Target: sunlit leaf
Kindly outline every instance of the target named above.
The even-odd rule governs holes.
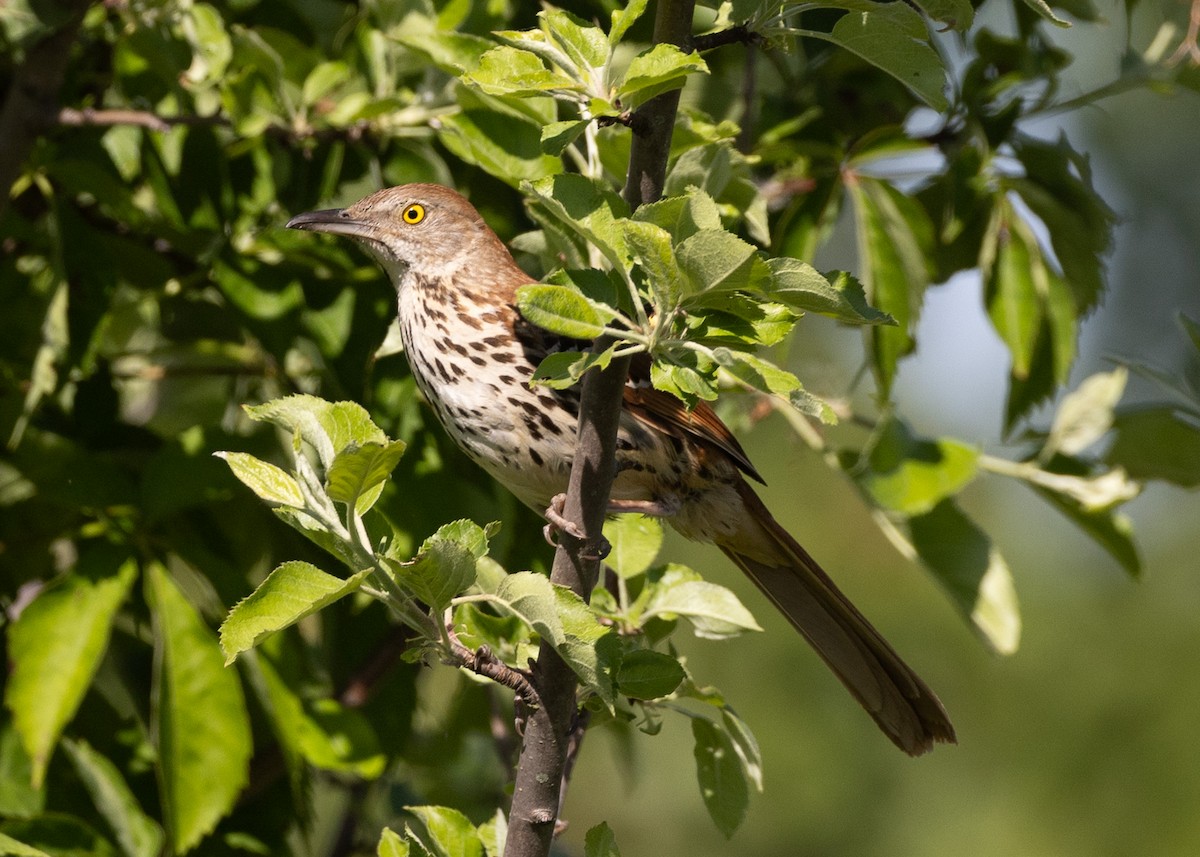
[[[151,606],[159,655],[155,681],[155,724],[162,803],[172,846],[177,853],[190,850],[229,812],[248,779],[251,748],[250,724],[237,672],[225,668],[217,640],[162,567],[154,563],[146,570],[147,600]]]

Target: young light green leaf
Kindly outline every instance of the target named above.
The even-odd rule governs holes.
[[[930,511],[942,501],[962,490],[977,474],[979,451],[956,440],[945,438],[932,441],[913,437],[906,424],[899,420],[892,420],[881,429],[867,460],[867,468],[862,469],[859,458],[847,459],[844,464],[876,506],[906,516],[921,515]]]
[[[700,399],[711,401],[717,399],[716,374],[716,364],[708,357],[689,350],[664,349],[663,357],[672,361],[656,360],[651,366],[651,382],[655,388],[670,393],[691,406]]]
[[[388,438],[372,421],[365,408],[353,402],[329,402],[314,396],[301,394],[276,399],[257,406],[246,406],[245,410],[252,419],[270,422],[293,432],[299,432],[301,438],[316,450],[323,466],[329,468],[337,453],[352,443],[388,443]]]
[[[1092,445],[1108,432],[1113,422],[1113,410],[1124,392],[1128,371],[1122,366],[1108,373],[1097,373],[1084,380],[1076,391],[1064,397],[1055,414],[1048,437],[1038,458],[1044,461],[1049,460],[1056,452],[1072,457]]]
[[[494,816],[477,827],[477,831],[487,857],[503,857],[504,846],[507,838],[508,823],[503,810],[497,809]]]
[[[406,806],[405,810],[420,819],[429,836],[424,841],[431,850],[433,857],[483,857],[483,846],[475,827],[467,817],[457,810],[448,807],[436,806]]]
[[[400,460],[406,447],[405,441],[398,440],[382,443],[350,444],[338,452],[328,469],[327,478],[329,497],[335,501],[353,504],[358,514],[365,514],[374,504],[382,492],[385,482]]]
[[[546,577],[532,572],[509,574],[495,591],[495,603],[507,612],[517,617],[551,645],[572,668],[585,686],[594,692],[609,706],[614,702],[613,676],[619,656],[619,641],[601,624],[577,595],[566,588],[552,585]]]
[[[838,421],[833,410],[828,404],[804,390],[798,378],[793,374],[755,355],[719,346],[712,351],[713,360],[736,378],[755,389],[783,398],[803,413],[817,419],[826,424],[834,424]]]
[[[471,521],[460,520],[444,525],[424,542],[413,559],[403,562],[388,558],[388,566],[398,582],[435,610],[444,610],[453,598],[472,585],[476,578],[476,562],[486,549],[486,532]]]
[[[305,506],[304,496],[295,478],[280,468],[246,453],[222,451],[213,454],[225,460],[236,477],[261,499],[270,504],[301,508]]]
[[[523,318],[537,326],[556,334],[580,340],[590,340],[600,336],[607,320],[599,307],[573,288],[553,285],[533,284],[520,287],[517,291],[517,307]]]
[[[550,7],[539,12],[538,17],[542,28],[570,60],[571,66],[580,79],[587,80],[593,76],[593,71],[604,68],[608,62],[610,49],[608,38],[599,27],[589,25],[582,19],[564,10]]]
[[[608,37],[610,45],[615,47],[622,39],[631,26],[641,17],[648,5],[648,0],[633,0],[622,7],[619,6],[611,12],[611,24]]]
[[[604,523],[604,534],[612,547],[606,562],[618,576],[627,580],[643,573],[651,566],[662,544],[664,536],[662,526],[658,519],[639,515],[628,514],[612,517]]]
[[[346,579],[335,577],[306,562],[288,561],[280,565],[249,595],[232,608],[220,629],[220,646],[228,666],[239,654],[255,646],[264,638],[297,622],[358,589],[369,575],[370,569],[363,570]]]
[[[584,857],[622,857],[616,842],[614,833],[606,822],[602,822],[587,831],[585,835],[585,848]],[[614,12],[614,17],[619,13]]]
[[[108,824],[123,852],[130,857],[157,857],[161,852],[164,836],[161,826],[146,814],[115,764],[92,748],[86,741],[65,740],[63,745],[79,777],[97,810]]]
[[[691,722],[694,741],[694,752],[701,795],[706,808],[717,827],[726,838],[730,838],[743,821],[749,802],[749,788],[735,748],[724,728],[703,717],[694,717]]]
[[[676,659],[664,653],[646,649],[639,649],[628,653],[622,659],[616,677],[617,692],[622,696],[638,699],[648,700],[657,699],[673,693],[686,676],[682,667]]]
[[[531,379],[531,383],[539,384],[555,389],[565,389],[578,384],[586,371],[592,368],[606,369],[610,362],[618,344],[613,345],[598,354],[591,351],[573,352],[557,352],[547,355],[538,366]]]
[[[217,639],[159,564],[151,564],[146,571],[147,600],[151,607],[157,649],[154,705],[161,801],[171,840],[170,846],[177,854],[191,849],[230,811],[247,780],[252,746],[249,720],[237,672],[225,669]]]
[[[668,44],[658,44],[634,58],[630,63],[623,77],[616,85],[617,98],[624,109],[632,110],[659,94],[682,87],[688,74],[707,73],[709,68],[697,52],[685,53],[675,46]]]
[[[385,827],[382,832],[377,848],[377,857],[410,857],[410,844],[394,831],[389,828]]]
[[[32,783],[40,789],[52,751],[65,725],[73,718],[107,647],[116,613],[125,598],[138,570],[133,560],[118,561],[116,567],[94,575],[78,573],[67,576],[60,585],[46,589],[26,607],[8,629],[8,657],[12,668],[5,691],[5,705],[13,714],[13,724],[32,763]],[[91,568],[95,560],[86,558],[81,564]]]
[[[948,593],[953,604],[967,619],[986,644],[998,654],[1012,654],[1018,649],[1021,627],[1017,597],[1009,568],[998,550],[983,531],[965,516],[952,500],[944,500],[928,512],[909,519],[911,544],[916,556]]]
[[[690,186],[682,195],[666,197],[656,202],[642,205],[632,214],[635,221],[651,223],[662,228],[677,242],[683,241],[703,229],[722,229],[720,210],[713,198],[698,186]]]
[[[696,636],[709,639],[723,639],[737,636],[745,632],[762,630],[750,613],[731,590],[708,581],[684,579],[661,584],[654,592],[640,618],[642,623],[653,617],[671,618],[682,616],[691,622]]]
[[[580,85],[572,78],[547,68],[540,57],[528,51],[505,45],[493,48],[483,55],[477,67],[462,78],[489,95],[524,97],[543,95],[557,91],[581,91]]]
[[[872,306],[867,302],[862,284],[846,272],[833,272],[828,279],[814,268],[801,260],[788,257],[777,257],[766,260],[774,278],[769,294],[771,298],[801,310],[818,313],[848,324],[871,324],[896,325],[896,320],[890,315]]]

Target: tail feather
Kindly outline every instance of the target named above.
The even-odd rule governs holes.
[[[930,750],[935,742],[956,742],[954,729],[939,699],[839,589],[814,559],[777,523],[749,486],[743,483],[738,488],[748,513],[769,543],[755,546],[752,556],[746,549],[746,532],[742,532],[738,539],[718,545],[750,578],[812,646],[885,734],[900,748],[914,757]]]

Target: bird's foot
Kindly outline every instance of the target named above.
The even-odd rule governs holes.
[[[557,547],[557,542],[553,535],[558,532],[564,532],[581,541],[585,539],[585,534],[577,524],[565,517],[563,513],[566,500],[566,493],[561,493],[554,496],[544,513],[547,523],[543,528],[543,535],[548,544]]]

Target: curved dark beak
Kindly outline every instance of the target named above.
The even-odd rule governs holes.
[[[367,229],[367,225],[349,217],[344,209],[325,209],[299,214],[290,219],[286,224],[287,228],[346,235],[354,237],[362,237]]]

